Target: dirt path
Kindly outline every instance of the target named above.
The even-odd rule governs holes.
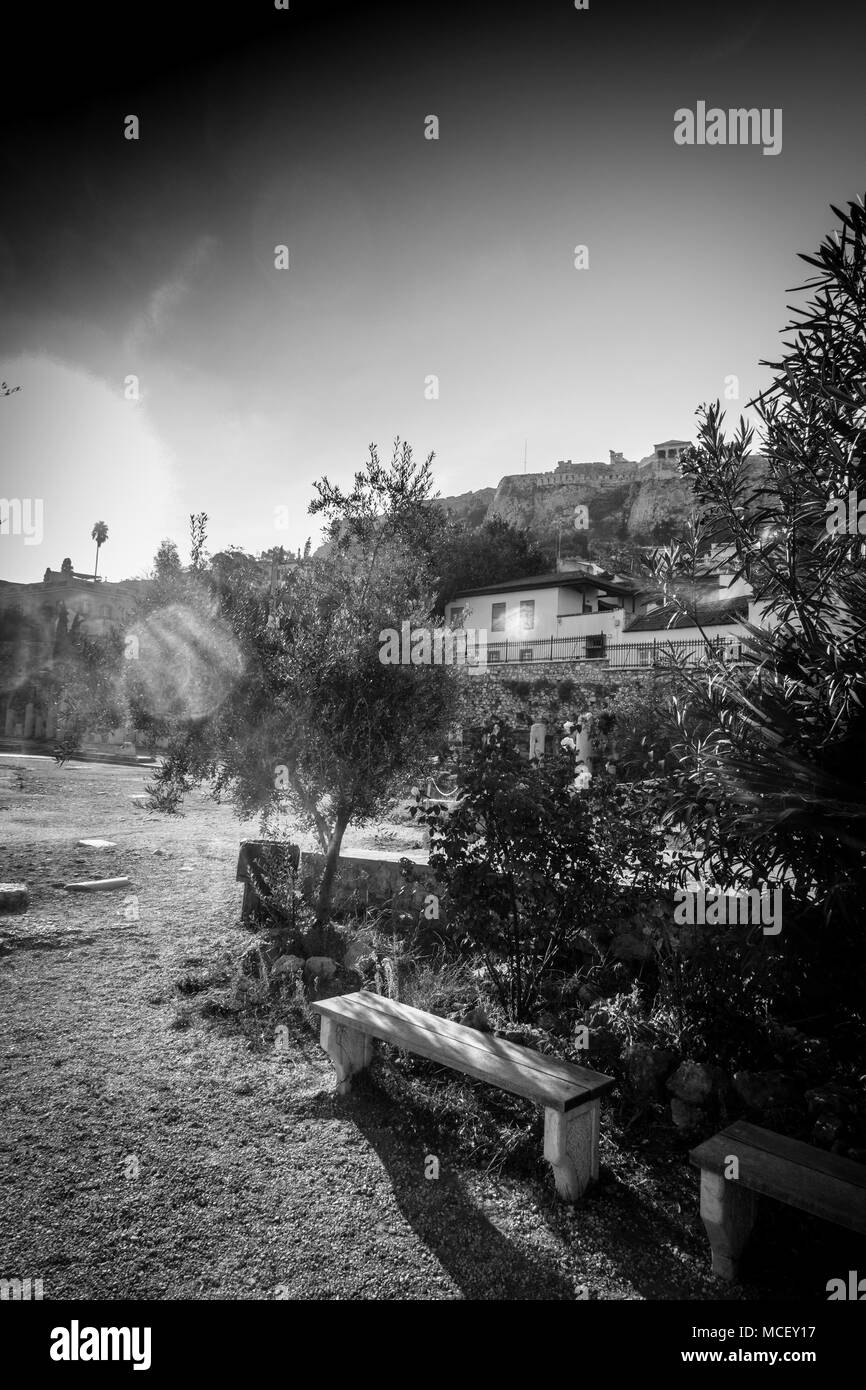
[[[660,1210],[651,1212],[616,1185],[573,1214],[540,1185],[457,1170],[443,1158],[438,1181],[424,1179],[426,1146],[395,1109],[373,1095],[335,1102],[331,1067],[313,1038],[299,1037],[287,1053],[252,1049],[246,1037],[185,1011],[175,981],[223,952],[238,957],[250,940],[237,926],[240,888],[233,880],[240,828],[228,810],[194,796],[182,821],[152,818],[129,799],[143,786],[134,769],[77,765],[58,771],[50,761],[0,759],[0,879],[22,878],[31,884],[32,903],[25,915],[0,918],[3,1124],[0,1136],[0,1278],[43,1278],[45,1298],[574,1298],[581,1285],[602,1298],[718,1297],[702,1273],[707,1261],[698,1226],[687,1236]],[[70,895],[57,886],[66,878],[129,873],[139,909],[138,921],[124,918],[122,894]],[[76,843],[88,835],[113,839],[116,849],[87,850]]]

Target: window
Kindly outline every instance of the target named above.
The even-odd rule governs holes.
[[[505,632],[506,604],[504,603],[492,603],[491,631],[495,632]]]
[[[110,606],[106,605],[102,605],[100,609],[100,617],[107,619],[111,619],[111,611]]]
[[[464,619],[465,610],[461,605],[450,606],[449,612],[450,626],[455,628],[461,625]]]
[[[535,600],[520,601],[520,627],[521,631],[529,631],[534,629],[535,623]]]
[[[530,647],[521,647],[519,650],[519,660],[521,662],[534,660],[534,650]]]

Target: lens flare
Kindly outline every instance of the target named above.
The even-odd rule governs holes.
[[[200,719],[213,713],[228,696],[243,672],[243,658],[234,634],[216,612],[201,611],[184,604],[172,604],[150,615],[132,630],[138,641],[139,658],[133,665],[138,697],[151,715],[161,718]]]

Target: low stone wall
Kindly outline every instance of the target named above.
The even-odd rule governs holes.
[[[417,851],[391,852],[351,850],[340,856],[335,882],[333,906],[340,911],[359,910],[369,906],[378,908],[393,903],[397,911],[419,913],[424,910],[428,895],[433,895],[438,899],[442,893],[427,862],[427,854]],[[299,870],[299,886],[306,895],[312,894],[324,871],[324,857],[320,852],[303,850]],[[401,868],[400,860],[409,860],[413,865],[411,881],[405,877]]]

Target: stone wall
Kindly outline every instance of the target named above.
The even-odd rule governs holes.
[[[354,911],[393,903],[397,912],[404,911],[417,915],[430,908],[428,898],[431,894],[436,900],[436,920],[440,917],[438,904],[443,892],[427,862],[427,851],[375,852],[349,849],[340,855],[334,886],[333,906],[339,910]],[[301,855],[299,871],[299,886],[308,898],[312,897],[324,870],[325,856],[316,851],[304,850]],[[402,867],[408,861],[412,866],[411,875],[404,875]]]
[[[482,674],[469,675],[465,667],[453,667],[452,675],[461,685],[460,711],[456,722],[464,728],[478,727],[497,716],[511,727],[528,731],[533,722],[546,723],[550,733],[582,710],[591,695],[600,700],[626,686],[652,692],[670,679],[664,672],[648,670],[623,670],[567,661],[542,663],[527,670],[527,664],[510,664],[487,670]]]

